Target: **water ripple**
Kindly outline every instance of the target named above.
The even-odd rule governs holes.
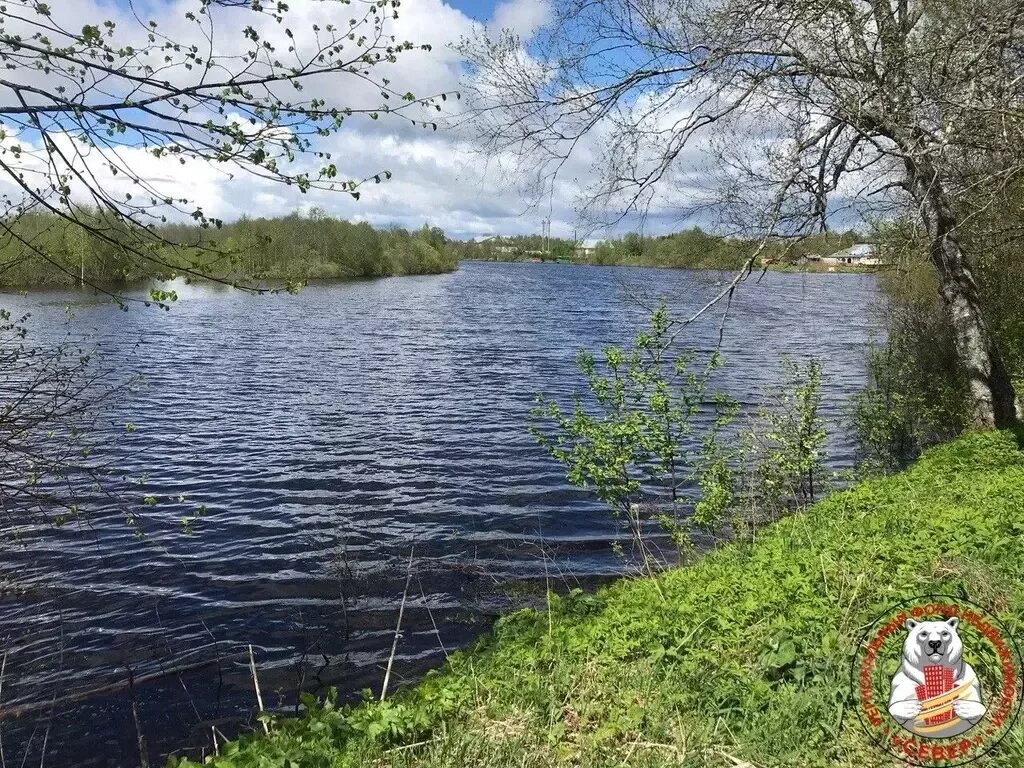
[[[102,362],[125,377],[141,374],[145,380],[107,419],[112,437],[133,421],[139,431],[112,452],[130,477],[148,476],[143,492],[166,498],[144,521],[150,537],[139,542],[111,510],[95,513],[91,526],[59,531],[37,527],[3,551],[4,575],[24,591],[0,597],[0,627],[9,652],[0,721],[6,755],[37,761],[47,725],[49,765],[138,764],[126,670],[131,667],[143,731],[154,759],[206,740],[211,722],[229,732],[250,719],[254,706],[245,648],[254,645],[269,706],[291,707],[295,688],[335,685],[347,693],[380,682],[405,581],[405,558],[416,541],[416,573],[396,673],[409,680],[448,649],[467,643],[499,612],[528,600],[552,578],[588,587],[622,571],[609,546],[618,533],[590,496],[570,486],[525,430],[535,393],[566,399],[580,385],[572,364],[578,348],[625,342],[646,314],[628,296],[662,294],[680,316],[704,304],[727,275],[676,271],[466,263],[456,274],[309,287],[297,297],[255,297],[235,292],[189,289],[171,313],[78,305],[77,326],[91,329]],[[722,345],[727,366],[718,382],[749,409],[778,378],[781,353],[825,361],[824,413],[838,427],[843,399],[862,385],[875,285],[867,276],[771,274],[736,295]],[[33,310],[35,340],[62,335],[63,306],[82,297],[47,295],[8,299],[9,308]],[[692,327],[683,343],[708,353],[717,339],[719,318],[713,313]],[[192,536],[181,535],[177,520],[201,502],[211,510]],[[849,466],[850,446],[837,427],[830,444],[833,467]]]

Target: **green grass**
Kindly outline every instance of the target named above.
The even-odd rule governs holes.
[[[1013,433],[976,434],[932,451],[906,473],[857,485],[767,529],[753,544],[724,547],[692,567],[667,571],[656,579],[624,579],[597,593],[552,600],[551,612],[520,611],[499,621],[492,632],[417,685],[382,704],[370,703],[357,707],[315,706],[303,718],[273,720],[270,736],[249,735],[225,747],[214,766],[436,766],[491,768],[545,766],[845,766],[854,767],[900,765],[873,747],[853,711],[850,677],[852,653],[869,623],[897,602],[920,594],[961,594],[993,612],[1018,637],[1024,624],[1024,455]],[[1006,739],[997,754],[974,765],[1024,766],[1024,741],[1019,728]]]

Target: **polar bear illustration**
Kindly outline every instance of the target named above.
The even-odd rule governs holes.
[[[958,633],[959,619],[952,618],[947,620],[919,622],[909,618],[905,625],[908,633],[903,646],[902,664],[892,680],[889,712],[905,729],[917,735],[933,739],[957,736],[974,727],[984,716],[986,709],[982,702],[980,684],[972,667],[962,659],[963,645]]]

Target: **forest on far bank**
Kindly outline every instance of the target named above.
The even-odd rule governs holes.
[[[114,286],[186,276],[243,284],[277,281],[296,283],[311,280],[339,280],[415,274],[435,274],[455,270],[462,259],[494,261],[555,261],[600,265],[736,270],[743,266],[757,242],[711,234],[698,228],[650,238],[633,232],[585,248],[573,240],[521,234],[475,241],[449,239],[443,230],[426,224],[414,231],[396,227],[376,229],[366,222],[355,223],[334,218],[321,209],[271,218],[245,218],[220,224],[166,223],[149,229],[94,211],[78,216],[87,226],[50,213],[26,212],[15,220],[0,245],[0,288],[67,287],[81,285]],[[800,265],[808,254],[830,255],[865,239],[853,231],[768,243],[761,262],[783,267]]]
[[[217,227],[192,224],[166,224],[149,229],[91,211],[88,228],[49,213],[25,213],[12,223],[0,246],[0,287],[17,288],[92,285],[123,285],[148,280],[194,275],[227,282],[278,281],[298,282],[315,279],[351,279],[397,275],[442,273],[456,269],[459,260],[443,231],[426,225],[413,232],[401,228],[375,229],[367,223],[344,222],[316,209],[307,214],[294,213],[278,218],[246,218]]]

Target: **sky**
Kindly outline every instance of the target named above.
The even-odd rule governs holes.
[[[543,218],[550,217],[552,235],[572,238],[582,225],[574,209],[580,190],[592,182],[595,170],[588,165],[586,146],[539,207],[532,207],[519,182],[477,149],[466,130],[457,126],[457,107],[441,116],[439,131],[412,129],[396,120],[348,120],[341,132],[321,141],[321,148],[331,152],[344,178],[359,178],[390,170],[390,181],[365,186],[358,201],[343,193],[317,192],[303,196],[294,188],[256,179],[233,177],[222,168],[194,162],[184,166],[156,159],[139,149],[130,159],[140,174],[153,179],[163,193],[196,201],[207,215],[230,221],[242,216],[274,216],[318,207],[337,217],[382,226],[421,227],[424,223],[443,228],[449,236],[462,239],[539,232]],[[398,87],[420,94],[459,90],[466,67],[452,44],[481,30],[509,29],[526,40],[549,18],[548,0],[403,0],[393,31],[401,38],[432,45],[433,51],[402,56],[390,76]],[[197,0],[57,0],[51,4],[70,29],[119,14],[127,24],[129,8],[159,21],[161,30],[182,28],[184,11],[195,8]],[[341,3],[290,0],[297,34],[332,15],[352,13]],[[681,228],[669,214],[644,222],[649,235]],[[349,83],[339,80],[322,85],[328,98],[346,99]],[[103,178],[110,186],[126,185],[124,178]],[[621,232],[638,225],[628,219],[617,228]]]
[[[488,21],[492,19],[494,15],[494,10],[499,3],[492,0],[482,0],[478,1],[470,0],[453,0],[449,5],[467,16],[483,21]]]

